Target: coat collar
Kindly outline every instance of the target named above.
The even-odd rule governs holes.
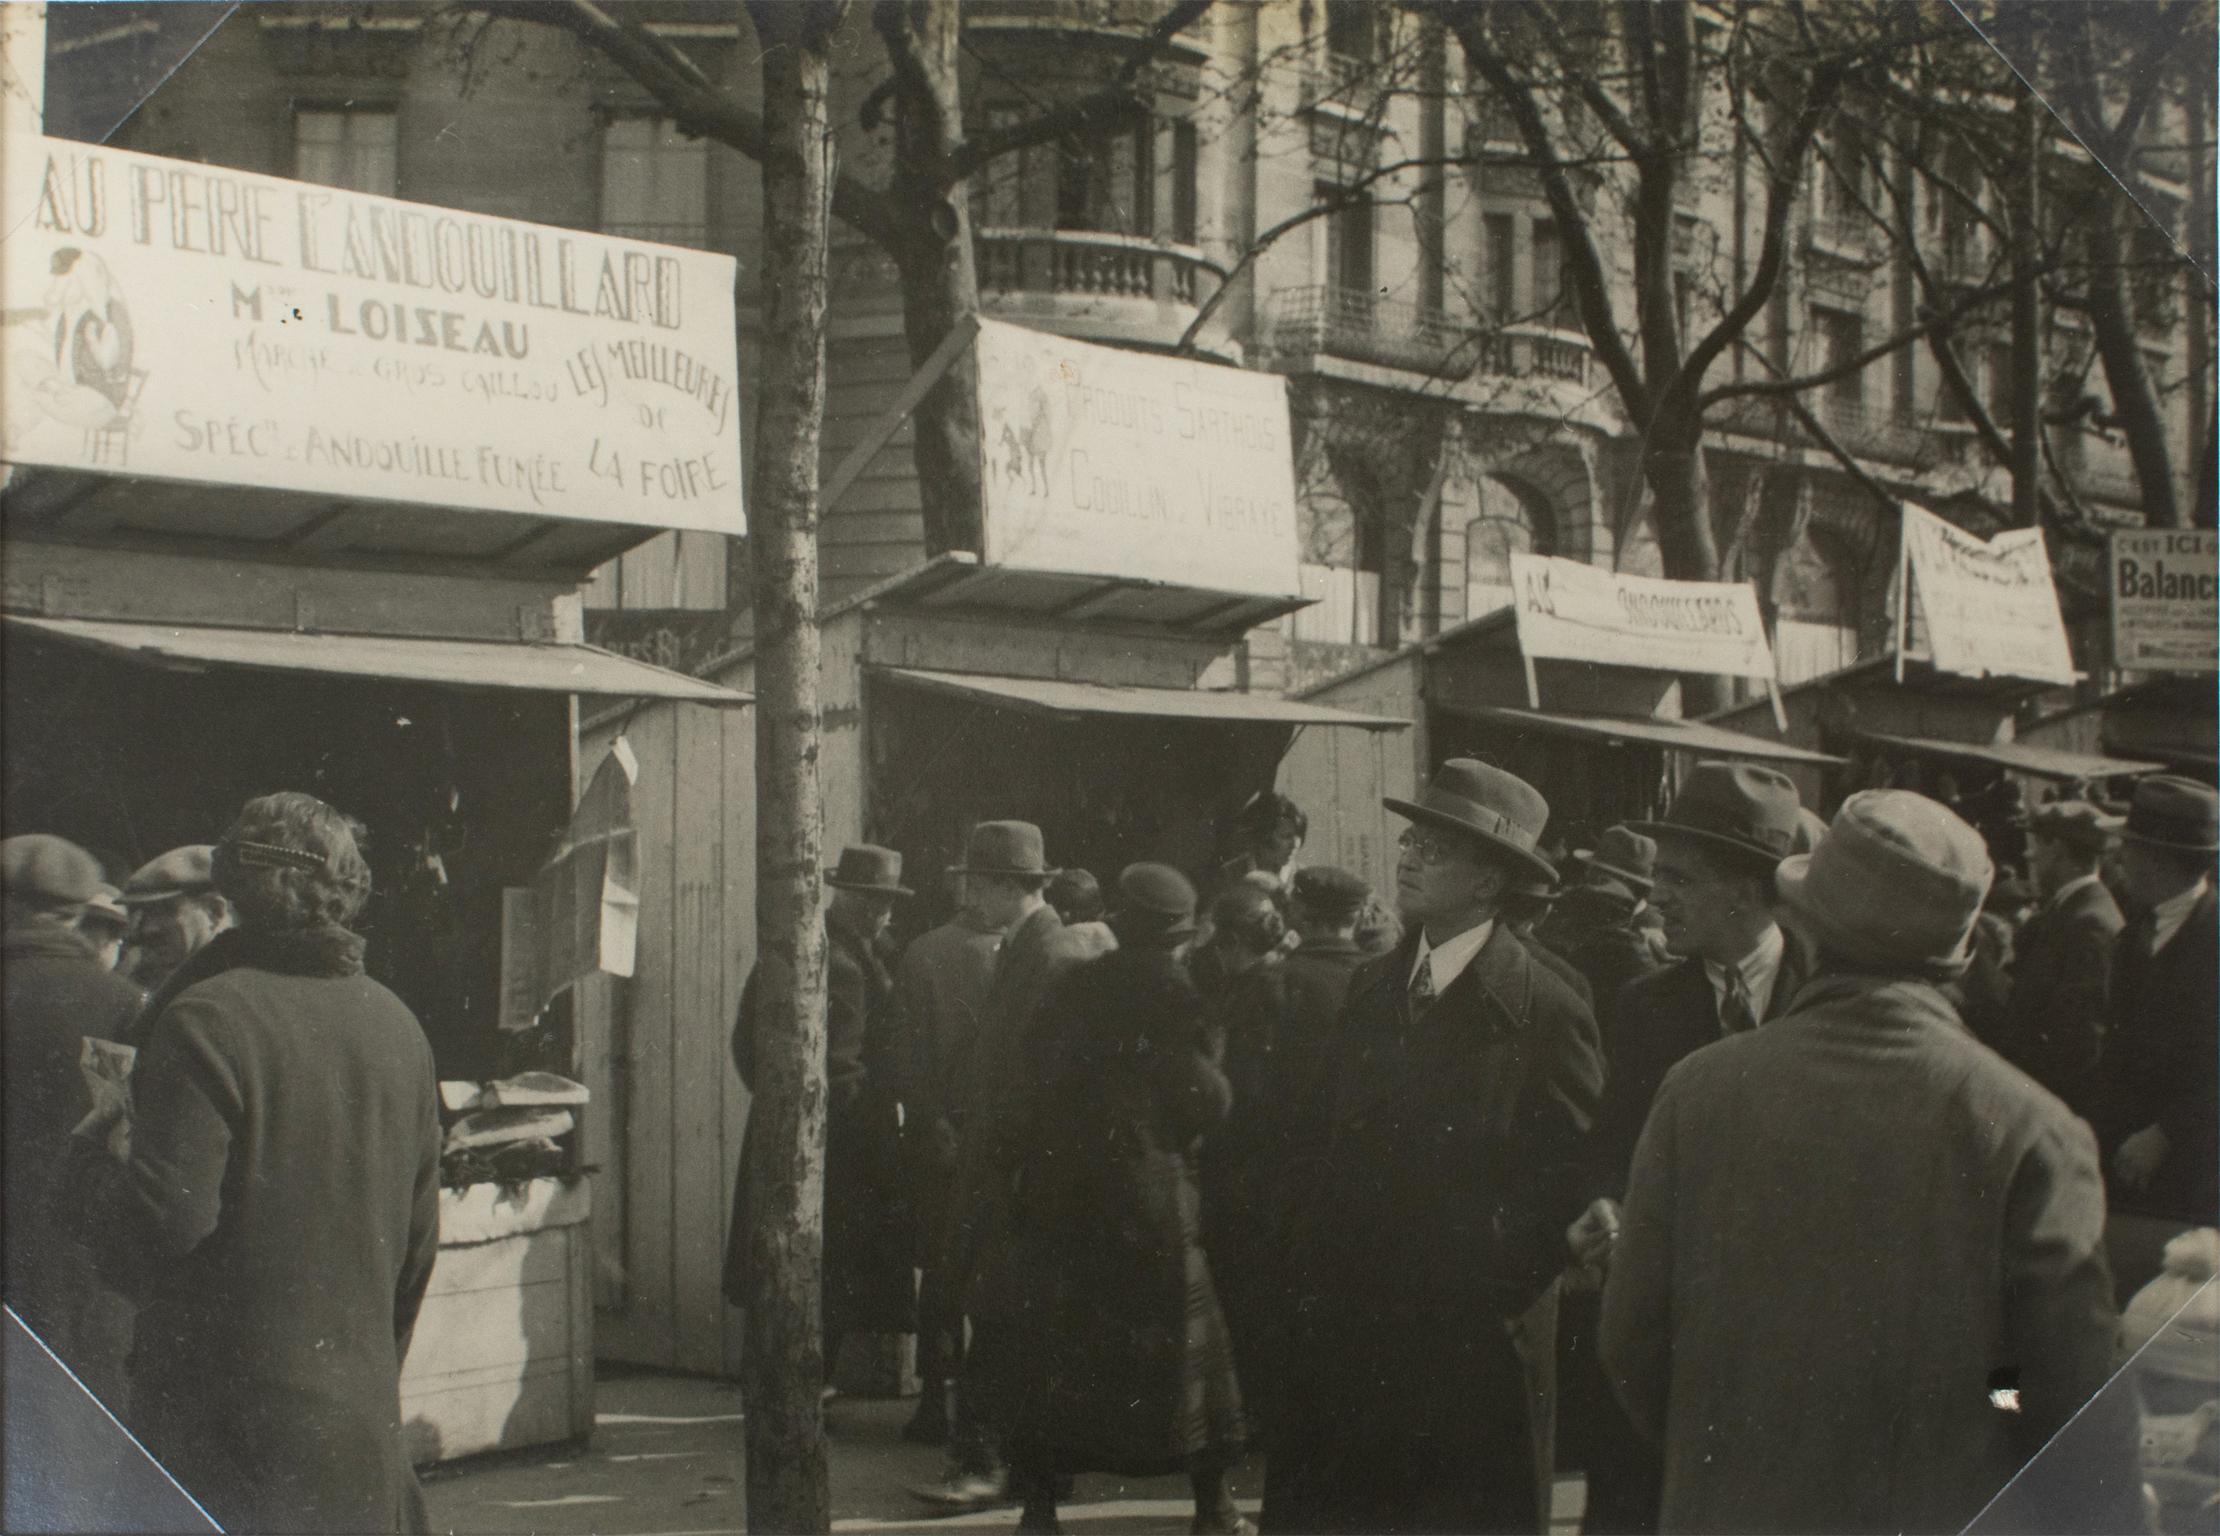
[[[1419,936],[1415,928],[1384,961],[1373,983],[1375,990],[1391,993],[1397,1015],[1412,1024],[1449,1010],[1448,1018],[1478,1006],[1493,1028],[1514,1024],[1523,1014],[1536,963],[1506,924],[1498,921],[1485,944],[1445,991],[1431,1001],[1414,1020],[1408,1015],[1408,981],[1418,954]]]

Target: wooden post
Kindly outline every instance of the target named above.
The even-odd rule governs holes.
[[[1899,502],[1899,554],[1896,582],[1897,605],[1893,650],[1894,681],[1901,686],[1905,673],[1905,652],[1908,641],[1911,594],[1908,548],[1903,504]]]
[[[826,393],[825,326],[831,184],[830,45],[847,9],[844,0],[750,0],[747,7],[762,46],[764,124],[763,377],[749,546],[756,641],[757,965],[753,991],[755,1060],[744,1234],[747,1277],[742,1376],[747,1527],[758,1532],[823,1532],[830,1529],[829,1473],[820,1402],[825,1370],[821,1309],[825,1120],[824,939],[820,907],[824,807],[819,776],[818,466]]]

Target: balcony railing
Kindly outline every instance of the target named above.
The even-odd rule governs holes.
[[[1267,300],[1264,339],[1269,350],[1284,357],[1324,355],[1431,375],[1461,376],[1483,360],[1485,336],[1477,327],[1456,323],[1440,312],[1405,301],[1386,299],[1361,289],[1321,286],[1278,291]]]
[[[1934,444],[1929,432],[1919,424],[1899,419],[1887,405],[1846,397],[1820,394],[1805,396],[1805,404],[1844,448],[1857,456],[1897,463],[1915,463],[1932,456]],[[1743,397],[1727,401],[1710,419],[1721,428],[1777,441],[1808,442],[1808,436],[1785,404],[1767,397]]]
[[[982,295],[1040,294],[1100,299],[1136,300],[1191,307],[1200,303],[1205,283],[1216,282],[1216,269],[1196,248],[1140,237],[1104,232],[1002,228],[982,228],[976,232],[979,282]]]

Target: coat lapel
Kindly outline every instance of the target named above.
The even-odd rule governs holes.
[[[1349,1005],[1350,1029],[1340,1116],[1361,1115],[1385,1102],[1427,1091],[1439,1079],[1438,1064],[1476,1050],[1490,1034],[1515,1027],[1531,992],[1532,962],[1517,938],[1501,925],[1451,985],[1413,1018],[1410,1014],[1407,983],[1417,953],[1415,936],[1392,953]]]

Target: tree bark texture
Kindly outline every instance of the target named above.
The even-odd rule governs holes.
[[[756,635],[757,1068],[750,1128],[750,1181],[745,1204],[751,1290],[744,1323],[745,1487],[749,1531],[822,1532],[830,1528],[828,1469],[819,1395],[825,1376],[821,1307],[825,1120],[824,941],[820,910],[823,822],[819,769],[818,462],[826,393],[825,330],[832,147],[829,113],[831,40],[845,0],[751,0],[747,7],[761,42],[765,139],[762,169],[764,200],[762,387],[750,542]]]
[[[962,19],[959,0],[876,0],[872,15],[893,71],[894,167],[887,198],[891,229],[886,245],[900,275],[905,336],[913,369],[922,366],[954,326],[978,314],[979,298],[966,180],[951,170],[948,153],[964,139],[959,64]],[[984,552],[977,365],[967,357],[948,368],[913,413],[913,458],[919,481],[926,555],[958,550]]]

